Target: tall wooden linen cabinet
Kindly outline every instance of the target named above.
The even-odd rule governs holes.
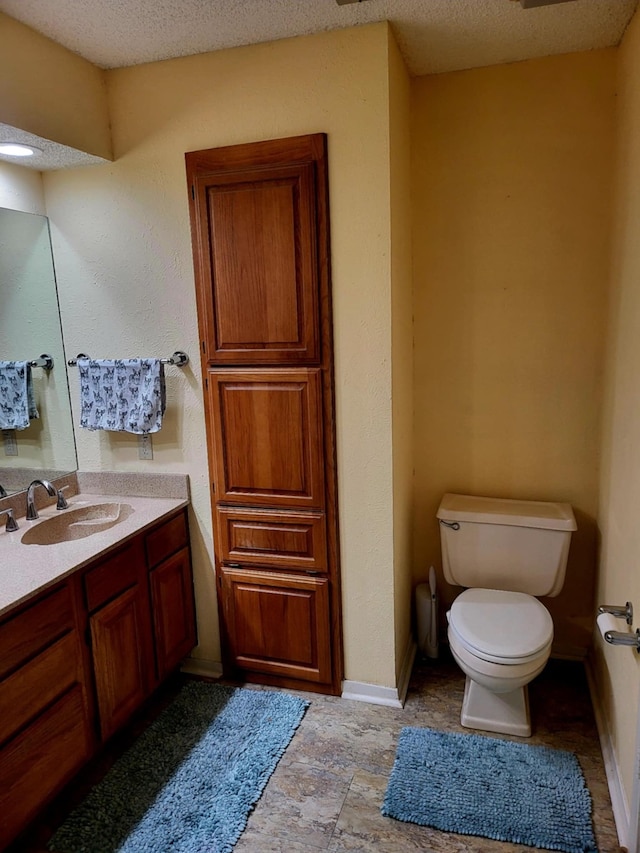
[[[217,585],[225,672],[245,680],[339,694],[342,676],[342,649],[337,500],[326,135],[315,134],[186,153],[186,161],[205,397],[209,465],[212,491]]]

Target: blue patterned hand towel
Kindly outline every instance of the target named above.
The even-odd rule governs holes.
[[[156,432],[161,428],[166,400],[164,366],[160,359],[138,359],[105,360],[79,359],[78,366],[80,377],[81,411],[80,426],[92,430],[100,429],[144,434]]]
[[[29,426],[30,419],[34,419],[40,417],[35,404],[31,371],[31,367],[27,361],[0,361],[0,429],[8,429],[23,430]]]

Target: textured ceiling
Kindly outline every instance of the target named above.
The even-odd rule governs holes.
[[[15,128],[5,124],[0,124],[0,142],[21,143],[39,148],[41,152],[37,152],[31,157],[18,157],[1,154],[0,159],[5,162],[10,162],[22,167],[29,168],[39,171],[59,169],[87,165],[93,165],[108,162],[104,159],[52,141],[20,129]]]
[[[0,11],[15,18],[103,68],[115,68],[385,20],[390,20],[411,75],[421,75],[523,60],[530,58],[617,45],[639,0],[575,0],[541,8],[523,9],[517,0],[373,0],[340,6],[333,0],[0,0]],[[84,153],[0,124],[0,140],[31,142],[44,152],[28,160],[0,155],[0,159],[38,170],[57,169],[103,161]]]
[[[103,68],[114,68],[384,20],[390,20],[411,74],[418,75],[510,62],[522,59],[617,45],[639,0],[575,0],[541,8],[523,9],[517,0],[371,0],[340,6],[333,0],[0,0],[0,11],[23,22]]]

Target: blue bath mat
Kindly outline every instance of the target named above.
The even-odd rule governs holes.
[[[248,816],[296,730],[309,703],[287,694],[263,690],[234,689],[203,682],[188,682],[178,696],[114,766],[51,838],[49,849],[63,853],[153,853],[225,853],[232,850],[246,824]]]
[[[404,728],[401,733],[395,761],[382,808],[382,814],[397,819],[456,833],[483,837],[569,853],[597,853],[591,818],[591,799],[576,757],[569,752],[482,736],[442,732],[420,728]]]

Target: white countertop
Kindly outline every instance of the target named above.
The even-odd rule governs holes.
[[[21,539],[25,532],[46,519],[64,512],[56,510],[54,504],[40,511],[40,519],[28,522],[24,517],[17,519],[21,529],[12,533],[5,533],[4,524],[0,523],[0,616],[44,589],[98,558],[175,511],[188,505],[188,500],[179,498],[146,497],[81,493],[69,497],[68,508],[73,509],[89,505],[108,503],[118,503],[127,504],[133,508],[131,515],[108,529],[81,539],[48,545],[22,544]]]

